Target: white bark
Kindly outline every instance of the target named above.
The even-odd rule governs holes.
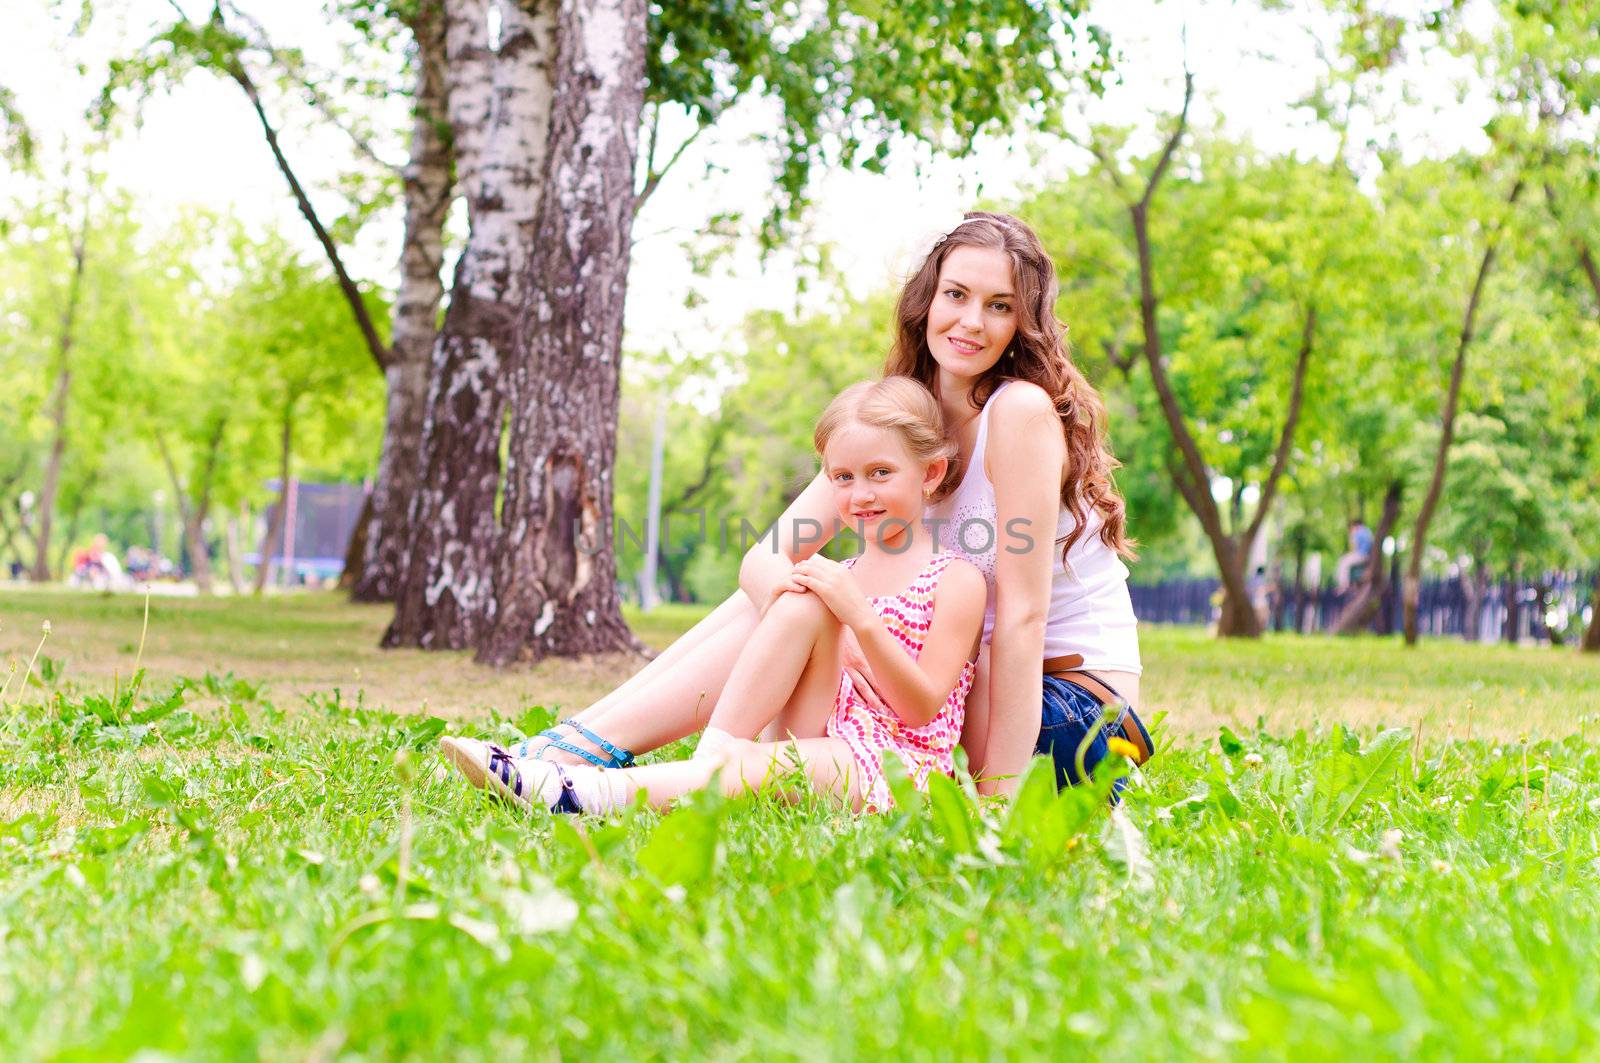
[[[475,299],[520,306],[523,266],[539,201],[553,95],[551,70],[554,48],[554,19],[546,4],[501,3],[500,43],[487,82],[461,87],[471,100],[462,106],[476,114],[486,88],[488,93],[486,135],[468,153],[476,152],[471,177],[463,182],[469,201],[471,227],[456,283],[465,283]],[[458,130],[457,141],[474,139],[475,130]],[[456,111],[455,92],[452,88],[452,122]]]
[[[538,206],[553,97],[554,15],[546,3],[499,3],[500,41],[486,80],[473,39],[480,26],[487,41],[487,21],[464,24],[464,12],[487,14],[487,5],[451,2],[447,32],[452,42],[451,122],[480,123],[454,126],[458,151],[466,144],[463,187],[469,198],[470,234],[456,269],[449,313],[434,347],[423,446],[423,479],[410,515],[411,541],[394,620],[384,644],[459,648],[475,641],[477,625],[493,603],[494,505],[500,482],[499,444],[505,405],[503,370],[522,296],[533,225]]]
[[[502,665],[520,658],[637,649],[623,618],[615,585],[615,555],[610,536],[622,328],[633,210],[637,136],[642,114],[647,16],[646,0],[561,0],[555,118],[551,125],[545,190],[534,233],[529,285],[506,370],[512,411],[493,612],[477,660]]]
[[[392,344],[385,369],[387,402],[383,446],[365,529],[357,528],[355,546],[360,545],[359,572],[349,573],[354,599],[366,601],[393,600],[406,544],[405,521],[420,473],[422,435],[432,351],[438,329],[438,311],[442,300],[443,228],[451,199],[451,156],[448,130],[448,99],[443,10],[438,0],[422,0],[411,23],[417,47],[413,126],[409,160],[404,170],[405,234],[400,263],[401,279],[393,314]]]
[[[478,176],[483,151],[491,126],[495,57],[489,45],[488,14],[491,0],[445,0],[448,110],[453,139],[458,184],[468,199],[469,208],[481,193]]]

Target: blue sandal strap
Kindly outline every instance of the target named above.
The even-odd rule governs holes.
[[[525,738],[510,748],[510,754],[520,760],[528,760],[528,744],[536,738],[548,738],[553,741],[563,735],[553,727],[547,727],[536,735],[531,736],[531,738]]]
[[[575,720],[570,720],[562,722],[577,731],[582,737],[593,744],[609,756],[613,763],[602,766],[617,768],[624,768],[632,765],[635,756],[629,751],[616,746]]]
[[[544,730],[529,738],[526,738],[512,747],[513,754],[520,759],[525,759],[528,755],[530,742],[537,738],[546,738],[553,741],[561,738],[561,734],[558,728],[563,725],[557,724],[556,726]]]
[[[596,767],[617,769],[632,766],[635,760],[634,754],[613,744],[576,721],[568,720],[559,722],[533,737],[549,739],[548,743],[534,754],[534,759],[543,759],[544,750],[553,747],[580,757]],[[607,756],[602,757],[592,751],[583,749],[563,740],[561,728],[570,728],[595,746]],[[528,756],[528,745],[533,739],[526,739],[516,747],[516,756],[523,757]]]
[[[561,788],[556,801],[551,807],[551,811],[555,813],[572,814],[583,814],[585,811],[577,799],[574,787],[570,779],[560,765],[555,765]]]
[[[593,752],[558,739],[552,739],[548,744],[539,750],[534,759],[542,760],[544,752],[550,748],[554,748],[580,757],[597,768],[609,768],[617,765]]]

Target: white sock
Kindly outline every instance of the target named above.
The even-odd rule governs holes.
[[[519,761],[518,766],[530,791],[529,799],[553,810],[561,794],[563,773],[571,784],[574,796],[584,812],[595,814],[610,814],[628,806],[632,803],[637,787],[625,770],[608,770],[589,766],[557,765],[552,762],[528,759]]]
[[[564,767],[579,805],[585,812],[595,814],[611,814],[631,805],[638,788],[626,770],[618,769],[601,769],[585,765],[578,767]]]
[[[708,726],[702,734],[691,759],[700,760],[716,755],[721,749],[730,743],[738,740],[734,735],[718,728]]]

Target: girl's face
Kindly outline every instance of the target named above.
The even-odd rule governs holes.
[[[948,460],[942,458],[930,463],[918,462],[908,450],[899,434],[889,429],[857,424],[840,429],[828,443],[824,457],[824,466],[834,489],[834,500],[841,521],[863,533],[865,541],[896,550],[903,548],[911,529],[920,524],[927,496],[942,480]]]
[[[928,313],[926,343],[943,376],[966,381],[974,380],[998,362],[1016,334],[1018,317],[1010,257],[998,250],[961,245],[952,251],[942,263],[935,294]]]

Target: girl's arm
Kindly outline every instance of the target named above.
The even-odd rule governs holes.
[[[910,727],[927,725],[943,707],[966,661],[970,659],[981,631],[987,592],[981,572],[965,560],[954,561],[945,569],[936,588],[932,621],[921,654],[915,660],[888,629],[845,567],[826,558],[813,558],[796,567],[795,579],[821,597],[837,618],[854,632],[872,669],[877,692]]]
[[[820,469],[815,478],[788,507],[767,533],[748,549],[741,563],[739,578],[740,588],[763,616],[771,604],[782,592],[800,589],[790,577],[794,564],[815,554],[834,535],[837,512],[831,497],[832,487]]]
[[[991,640],[988,699],[989,730],[983,745],[982,790],[1010,794],[1036,748],[1041,718],[1043,643],[1050,598],[1066,446],[1059,417],[1047,393],[1035,385],[1018,381],[995,400],[999,404],[991,420],[986,463],[995,490],[997,507],[996,614]]]

